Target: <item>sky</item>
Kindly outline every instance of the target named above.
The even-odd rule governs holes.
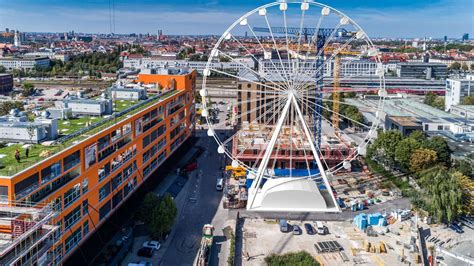
[[[0,0],[0,30],[7,28],[28,32],[61,32],[70,31],[92,33],[111,33],[111,27],[114,33],[145,33],[156,34],[158,29],[162,29],[164,34],[222,34],[228,26],[245,13],[270,1],[254,0],[211,0],[207,1],[195,0],[16,0]],[[451,38],[460,38],[464,32],[474,36],[474,0],[328,0],[319,2],[335,8],[343,12],[355,21],[372,37],[414,37],[421,38],[426,37],[441,38],[446,35]],[[115,28],[110,22],[110,10],[115,10]],[[114,9],[109,8],[114,5]]]

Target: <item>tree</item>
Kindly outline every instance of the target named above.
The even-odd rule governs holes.
[[[0,73],[5,73],[6,72],[6,68],[4,66],[0,66]]]
[[[465,96],[463,99],[462,104],[465,105],[474,105],[474,95],[469,95],[471,96]]]
[[[153,209],[152,213],[152,217],[150,225],[150,230],[153,238],[160,238],[166,233],[170,231],[173,224],[176,218],[177,214],[177,209],[175,203],[168,193],[160,202],[160,204]]]
[[[453,62],[449,68],[452,70],[460,70],[461,66],[462,65],[458,62]]]
[[[147,224],[151,224],[150,223],[152,219],[152,211],[155,207],[159,205],[160,201],[158,197],[155,193],[151,192],[150,192],[146,194],[138,212],[138,218]]]
[[[381,160],[383,164],[390,165],[394,165],[395,161],[395,153],[396,149],[403,137],[402,133],[398,131],[394,130],[390,130],[383,132],[379,132],[377,139],[370,145],[367,154],[370,157]]]
[[[474,71],[474,64],[473,62],[470,66],[471,71]]]
[[[463,63],[461,67],[462,70],[464,71],[468,71],[469,69],[468,65],[465,63]]]
[[[299,251],[299,252],[283,254],[283,255],[272,254],[266,257],[265,260],[266,264],[270,266],[282,266],[287,265],[314,266],[318,266],[320,265],[308,252],[304,251]]]
[[[452,222],[458,215],[462,213],[463,207],[464,193],[461,187],[458,174],[448,172],[446,168],[441,166],[437,166],[424,171],[420,175],[420,186],[424,188],[423,192],[423,196],[427,210],[431,214],[435,217],[438,222]]]
[[[430,167],[431,167],[437,162],[437,158],[436,151],[428,149],[423,148],[419,148],[419,149],[414,150],[410,158],[410,171],[416,173],[429,168]]]
[[[459,185],[462,190],[462,199],[463,205],[462,212],[470,215],[474,214],[474,194],[472,193],[474,190],[474,181],[467,176],[459,172],[456,171],[451,174],[458,180],[459,184]]]
[[[411,157],[414,151],[420,148],[421,144],[422,143],[418,142],[415,138],[408,137],[408,138],[403,139],[396,148],[395,153],[395,158],[396,160],[404,170],[406,170],[410,169],[410,167]]]
[[[451,151],[446,141],[443,137],[439,136],[434,136],[423,141],[422,146],[423,148],[428,149],[435,151],[438,159],[438,162],[440,162],[448,166],[450,163],[451,155]]]
[[[437,95],[432,92],[428,92],[425,97],[424,102],[426,104],[431,106],[433,104],[437,97]]]
[[[27,97],[33,94],[34,92],[34,85],[32,83],[28,83],[24,82],[22,88],[23,86],[22,95],[25,97]]]
[[[426,139],[426,135],[420,130],[415,130],[417,131],[413,131],[409,136],[409,138],[413,139],[414,140],[421,143],[423,141]]]
[[[6,101],[4,102],[0,102],[0,115],[7,115],[13,109],[24,110],[23,105],[21,102],[15,101]]]
[[[474,179],[473,167],[471,162],[467,160],[456,160],[454,163],[453,167],[459,172],[466,176],[470,177],[470,178]]]

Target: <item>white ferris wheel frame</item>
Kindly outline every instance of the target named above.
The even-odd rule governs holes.
[[[264,177],[271,178],[266,171],[279,134],[291,106],[296,113],[305,135],[308,140],[310,147],[319,170],[319,174],[328,190],[335,208],[331,209],[305,207],[298,211],[340,211],[328,179],[328,175],[331,175],[342,168],[346,168],[348,162],[352,161],[359,155],[365,154],[366,148],[371,139],[375,136],[380,120],[382,113],[384,98],[387,94],[385,86],[385,79],[384,72],[379,70],[381,66],[379,55],[372,42],[366,33],[356,22],[340,11],[324,4],[308,1],[284,1],[280,2],[275,2],[263,5],[248,12],[235,21],[224,33],[215,44],[209,57],[205,68],[203,72],[203,85],[200,93],[203,98],[203,114],[209,127],[207,134],[215,139],[218,145],[218,153],[223,153],[233,160],[231,165],[235,167],[240,166],[244,168],[254,175],[255,179],[249,189],[249,193],[247,209],[251,210],[272,211],[279,209],[273,207],[269,209],[261,208],[256,207],[254,203],[258,195],[261,191],[260,185]],[[247,18],[257,13],[261,16],[263,11],[271,36],[274,42],[274,37],[266,15],[267,8],[273,7],[279,5],[281,11],[285,12],[288,4],[300,4],[303,11],[303,5],[311,6],[315,6],[322,9],[326,9],[342,18],[345,18],[350,25],[357,29],[357,35],[362,38],[370,46],[369,49],[375,49],[374,57],[377,63],[377,69],[380,85],[378,89],[378,94],[380,97],[375,114],[375,120],[370,127],[366,126],[369,130],[366,136],[352,153],[341,163],[325,171],[322,163],[318,155],[321,155],[313,141],[313,136],[303,116],[296,97],[298,93],[295,86],[285,92],[288,95],[281,114],[257,170],[253,167],[247,165],[234,156],[226,147],[227,142],[222,141],[216,136],[213,124],[209,118],[208,111],[210,107],[207,103],[206,98],[208,96],[207,79],[211,71],[231,75],[227,73],[219,71],[210,67],[213,59],[221,54],[228,55],[220,51],[219,47],[224,40],[228,40],[232,38],[236,41],[240,43],[230,32],[238,25],[247,26],[251,29],[247,22]],[[306,179],[314,179],[314,175],[304,177],[292,177],[292,179],[283,181],[284,184],[295,181]],[[331,111],[325,108],[322,103],[317,107]],[[331,60],[340,50],[339,50],[330,57]],[[316,31],[318,31],[320,26],[321,20],[320,20]],[[274,86],[273,89],[278,90],[280,86]],[[285,15],[285,27],[287,30],[286,15]],[[284,208],[280,211],[293,211]],[[305,87],[305,80],[300,81]],[[324,119],[322,113],[318,114]],[[280,53],[277,51],[281,62]],[[298,53],[299,51],[299,40],[298,42]],[[321,67],[325,67],[323,62]],[[338,113],[339,116],[344,117],[344,116]],[[332,122],[328,121],[332,127]],[[281,9],[284,4],[284,10]],[[321,71],[320,68],[315,71]]]

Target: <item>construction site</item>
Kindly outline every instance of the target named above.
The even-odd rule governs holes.
[[[58,237],[58,226],[52,224],[52,220],[58,213],[49,205],[36,205],[21,203],[6,203],[0,203],[0,265],[32,265],[36,260],[39,265],[41,261],[46,261],[49,254],[46,252],[53,246],[53,238]]]
[[[287,220],[288,224],[293,227],[297,226],[304,229],[297,235],[290,228],[289,232],[280,232],[278,220],[253,219],[247,218],[243,223],[243,252],[242,265],[264,265],[266,257],[272,254],[285,254],[293,252],[306,251],[322,265],[460,265],[469,265],[469,259],[458,255],[453,255],[459,260],[451,260],[453,264],[445,263],[452,259],[447,250],[462,244],[467,245],[472,244],[473,230],[460,236],[443,228],[436,228],[431,234],[442,235],[445,241],[449,240],[447,244],[441,243],[442,247],[437,243],[427,241],[434,236],[426,236],[423,231],[430,227],[409,210],[395,210],[391,212],[371,214],[360,214],[354,219],[343,221],[328,221],[320,222],[328,229],[325,234],[309,234],[305,229],[307,223],[316,229],[317,221]],[[458,264],[464,260],[466,264]]]

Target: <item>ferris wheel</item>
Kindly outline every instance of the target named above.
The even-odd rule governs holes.
[[[353,20],[338,10],[320,3],[306,1],[270,3],[252,10],[235,21],[218,40],[211,52],[203,74],[201,115],[206,118],[208,127],[207,134],[215,139],[218,144],[218,153],[225,154],[232,160],[232,167],[244,169],[247,173],[248,199],[246,209],[260,211],[294,211],[315,212],[340,211],[330,184],[331,178],[340,171],[348,171],[359,154],[364,156],[367,145],[376,134],[386,94],[383,69],[378,51],[362,28]],[[353,98],[363,95],[377,99],[372,107],[364,106],[364,114],[369,114],[369,120],[362,116]],[[372,85],[368,87],[350,85],[360,78],[370,78]],[[221,85],[220,81],[231,78],[232,84]],[[226,135],[219,133],[223,128],[233,132]],[[216,98],[235,97],[221,101]]]

